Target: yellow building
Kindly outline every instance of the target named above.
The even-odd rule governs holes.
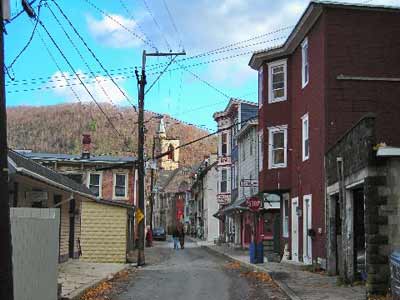
[[[131,205],[102,200],[86,201],[82,202],[81,223],[81,247],[82,253],[81,260],[90,262],[125,263],[127,260],[127,252],[133,250],[134,209]]]

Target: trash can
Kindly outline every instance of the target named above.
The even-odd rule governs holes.
[[[393,300],[400,300],[400,251],[394,251],[390,257],[390,261],[391,281],[391,288],[392,292]]]
[[[255,242],[251,242],[249,246],[250,263],[255,264],[257,263],[257,258],[256,254],[257,254],[256,244]]]
[[[260,264],[264,263],[264,247],[263,242],[259,242],[257,245],[257,262],[255,263],[262,263]]]

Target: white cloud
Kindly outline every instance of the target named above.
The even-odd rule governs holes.
[[[60,97],[66,101],[75,102],[79,101],[72,90],[73,89],[82,102],[89,102],[93,101],[85,89],[80,83],[77,77],[68,72],[62,73],[58,71],[52,75],[52,82],[56,82],[48,85],[54,86],[53,91],[56,96]],[[107,77],[97,76],[96,79],[86,77],[80,69],[76,72],[84,82],[89,91],[98,102],[106,102],[112,104],[120,104],[127,99],[125,97],[121,92]],[[124,80],[115,80],[127,96],[127,92],[121,86]],[[107,95],[103,92],[106,91]]]
[[[100,43],[109,47],[116,48],[123,48],[136,47],[141,46],[143,42],[138,38],[134,37],[128,30],[124,29],[121,25],[133,32],[136,31],[137,25],[135,21],[126,18],[120,15],[114,14],[110,14],[111,18],[104,16],[102,19],[98,20],[91,16],[90,15],[86,17],[86,21],[88,26],[89,31],[94,38]]]

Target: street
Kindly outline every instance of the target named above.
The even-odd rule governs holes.
[[[256,273],[241,267],[237,264],[230,262],[223,257],[213,254],[206,249],[199,247],[193,242],[187,241],[184,250],[173,250],[171,242],[156,242],[154,248],[146,248],[146,258],[148,265],[138,271],[128,284],[125,291],[114,298],[118,300],[165,299],[177,300],[190,299],[196,300],[205,299],[237,300],[241,299],[287,299],[275,284],[265,279],[265,274]]]

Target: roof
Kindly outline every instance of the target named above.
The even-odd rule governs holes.
[[[130,204],[121,202],[108,200],[102,199],[96,199],[95,202],[99,204],[109,205],[110,206],[115,206],[130,209],[134,209],[135,207],[135,206]]]
[[[213,117],[215,120],[226,115],[231,109],[235,104],[242,104],[242,103],[250,105],[257,106],[258,108],[258,103],[252,102],[250,101],[237,98],[231,98],[224,111],[215,112],[213,115]]]
[[[126,164],[127,163],[134,162],[138,159],[136,157],[122,156],[99,155],[99,156],[94,155],[87,159],[82,159],[81,155],[77,155],[54,153],[50,153],[34,152],[23,150],[17,150],[15,151],[26,157],[34,160],[51,161],[75,162],[101,163],[110,163],[115,164],[122,163]]]
[[[61,189],[65,191],[70,192],[76,193],[85,197],[92,199],[96,199],[96,196],[84,185],[78,183],[69,178],[42,165],[12,150],[8,150],[8,156],[9,174],[19,174],[30,177],[39,181],[44,182],[48,184]]]
[[[391,12],[400,12],[400,7],[376,5],[361,4],[332,2],[330,1],[314,1],[316,0],[310,2],[310,3],[303,14],[286,40],[281,46],[275,47],[265,50],[254,52],[249,62],[249,66],[258,71],[264,61],[286,56],[291,54],[303,40],[305,36],[315,23],[326,7],[333,8],[364,10],[384,11]]]
[[[386,146],[384,147],[380,147],[377,151],[377,156],[380,157],[400,157],[400,148],[398,147],[394,147]]]
[[[236,137],[239,138],[251,128],[258,125],[258,117],[254,117],[256,118],[250,119],[243,125],[242,125],[241,129],[237,132]]]

